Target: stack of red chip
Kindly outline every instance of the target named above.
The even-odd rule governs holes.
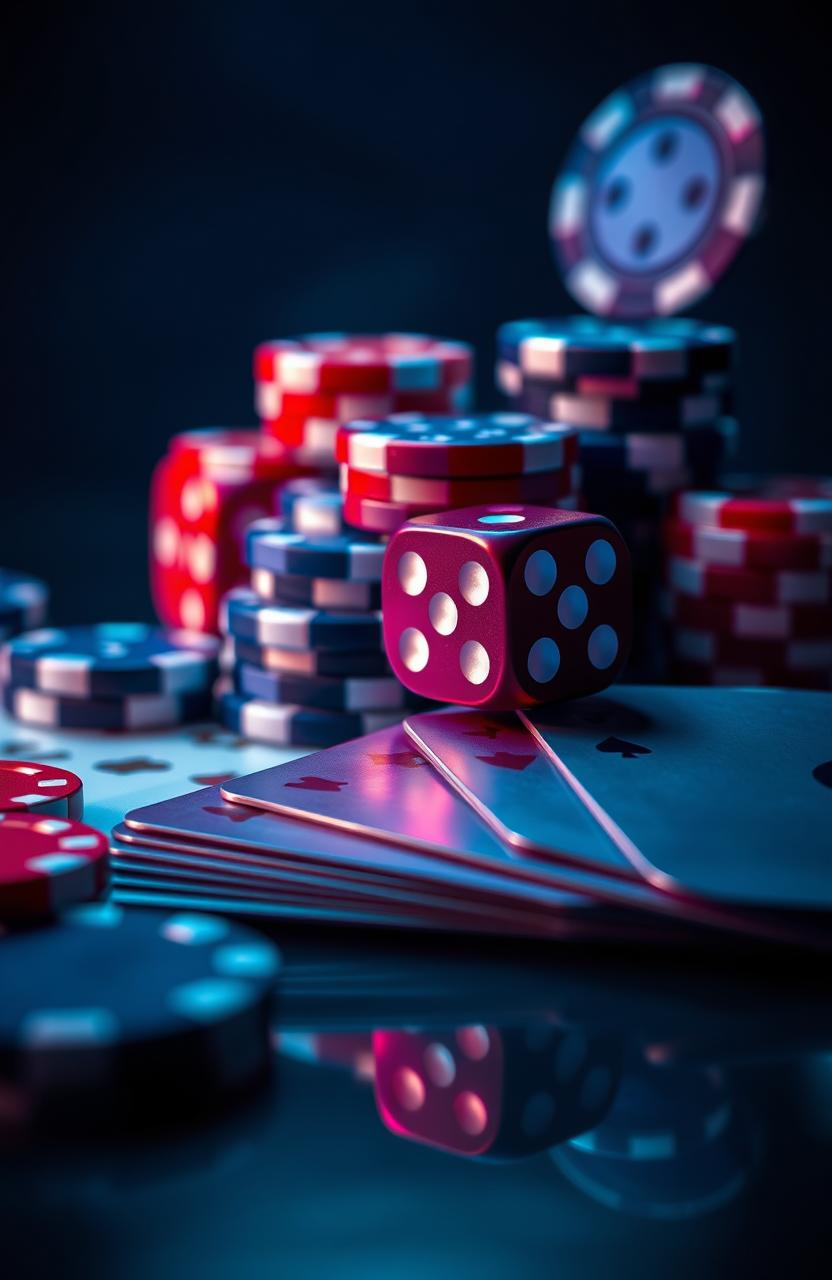
[[[170,439],[168,454],[158,463],[152,480],[150,506],[150,574],[152,595],[159,618],[166,626],[212,632],[218,629],[218,604],[224,592],[247,581],[248,572],[244,557],[244,532],[252,521],[273,514],[283,485],[288,481],[311,473],[312,469],[298,462],[284,446],[255,430],[214,428],[183,433]]]
[[[390,535],[410,519],[464,506],[509,502],[554,507],[576,507],[579,481],[577,431],[526,414],[503,412],[462,416],[399,414],[380,420],[354,420],[340,428],[336,443],[345,520],[357,529]]]
[[[340,425],[354,418],[379,418],[405,411],[424,413],[459,413],[468,408],[473,367],[473,352],[469,345],[424,335],[397,333],[371,335],[332,333],[263,342],[254,351],[255,406],[264,431],[292,451],[297,460],[321,468],[335,470],[335,436]]]
[[[691,683],[832,688],[832,479],[769,477],[728,481],[724,492],[687,491],[678,495],[664,531],[668,593],[667,602],[674,676]]]

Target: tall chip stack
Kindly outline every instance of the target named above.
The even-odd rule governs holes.
[[[736,436],[734,413],[734,332],[724,326],[671,317],[707,294],[756,228],[765,185],[765,146],[761,116],[753,99],[735,80],[710,66],[678,63],[650,72],[614,92],[585,120],[555,182],[550,205],[549,235],[564,286],[592,316],[514,322],[499,328],[496,383],[512,406],[575,426],[581,431],[582,504],[615,520],[628,540],[633,557],[641,638],[630,665],[631,678],[661,677],[667,664],[660,623],[661,527],[671,496],[681,489],[715,483]]]
[[[727,478],[722,492],[686,491],[677,495],[663,535],[667,554],[667,613],[673,677],[686,683],[726,685],[781,686],[820,689],[832,689],[832,479],[766,476]]]
[[[632,554],[637,616],[642,620],[629,672],[641,676],[659,673],[661,667],[660,586],[662,573],[660,532],[671,495],[681,488],[715,485],[735,439],[737,426],[733,416],[735,334],[731,329],[678,318],[657,319],[631,325],[578,316],[551,320],[523,320],[504,324],[498,331],[497,385],[514,407],[571,425],[580,433],[581,507],[611,517],[624,535]]]

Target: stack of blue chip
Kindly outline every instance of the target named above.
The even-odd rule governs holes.
[[[24,723],[53,728],[112,730],[138,730],[166,727],[207,716],[211,709],[211,692],[218,668],[218,641],[213,637],[185,631],[171,631],[141,623],[105,623],[97,625],[27,631],[8,642],[0,652],[0,688],[5,709]]]
[[[330,746],[399,721],[412,699],[393,674],[384,652],[380,605],[380,584],[385,545],[378,537],[351,529],[343,522],[341,494],[317,480],[301,480],[287,485],[281,496],[281,519],[256,521],[247,531],[246,556],[251,572],[251,588],[238,588],[226,594],[221,621],[232,654],[231,679],[218,690],[217,707],[222,723],[251,739],[282,746]]]

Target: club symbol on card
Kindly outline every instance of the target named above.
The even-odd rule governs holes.
[[[611,736],[596,745],[596,750],[601,752],[620,755],[624,759],[634,759],[641,755],[652,754],[652,748]]]
[[[93,767],[97,770],[119,775],[128,775],[136,773],[165,771],[171,769],[172,765],[168,761],[157,760],[144,756],[128,757],[121,760],[106,760],[95,763]]]
[[[369,757],[373,765],[378,766],[389,765],[402,768],[418,768],[426,764],[425,758],[414,752],[402,751],[393,753],[369,753]]]
[[[192,775],[189,780],[197,785],[206,786],[213,786],[220,785],[232,779],[235,775],[229,772],[223,772],[215,774],[202,774]]]
[[[340,792],[341,788],[347,786],[347,782],[333,780],[311,775],[307,775],[293,782],[284,783],[286,787],[326,792]]]
[[[520,772],[534,762],[536,756],[502,751],[498,751],[489,756],[483,755],[476,756],[477,759],[496,768],[506,769]]]
[[[242,806],[225,808],[217,806],[204,806],[204,812],[214,815],[226,818],[232,822],[243,822],[249,819],[257,816],[257,811],[253,808],[247,809]]]
[[[828,788],[832,789],[832,759],[816,766],[812,773],[813,778],[822,785]]]

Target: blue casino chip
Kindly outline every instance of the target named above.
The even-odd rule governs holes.
[[[319,609],[328,609],[336,611],[369,611],[381,609],[381,589],[379,583],[332,578],[305,577],[298,574],[277,574],[265,569],[252,569],[251,574],[251,587],[261,601],[292,606],[304,605]]]
[[[332,677],[336,678],[390,676],[392,672],[385,653],[381,648],[362,650],[346,650],[312,649],[305,651],[297,651],[271,646],[261,646],[234,638],[233,644],[235,660],[282,674]]]
[[[312,537],[338,537],[349,528],[343,518],[343,499],[338,489],[323,481],[310,477],[293,481],[283,487],[280,496],[280,510],[290,531]]]
[[[214,637],[192,632],[174,631],[139,623],[103,623],[98,625],[31,631],[11,641],[0,655],[0,677],[6,683],[68,699],[113,698],[136,694],[184,695],[208,691],[216,675],[219,645]]]
[[[37,690],[7,685],[2,688],[2,702],[7,712],[22,723],[47,728],[117,730],[141,730],[170,727],[209,716],[211,708],[210,690],[187,694],[139,694],[107,699],[63,698]]]
[[[297,651],[313,649],[347,650],[380,648],[382,644],[381,612],[364,613],[358,612],[342,613],[278,605],[264,604],[253,592],[240,588],[227,593],[223,607],[228,631],[235,638],[262,646],[271,646]]]
[[[219,718],[226,727],[248,739],[278,746],[305,746],[322,748],[350,740],[400,722],[401,711],[344,712],[323,710],[288,704],[276,704],[256,699],[249,699],[232,692],[223,692],[217,700]]]
[[[395,677],[328,677],[296,675],[265,670],[258,666],[240,662],[236,672],[237,687],[242,695],[269,702],[298,704],[303,706],[332,710],[362,712],[366,711],[403,709],[413,704],[413,699]]]
[[[250,525],[246,532],[246,560],[251,569],[262,568],[280,574],[298,574],[308,577],[334,578],[370,582],[380,582],[385,546],[375,535],[363,535],[356,530],[334,537],[313,538],[303,534],[287,531],[281,521],[261,520]]]
[[[568,391],[553,391],[543,380],[525,379],[522,389],[513,402],[515,407],[581,429],[617,432],[657,432],[680,431],[712,424],[733,410],[733,389],[668,397],[663,401],[640,397],[636,399]]]
[[[270,1054],[270,1005],[281,962],[280,953],[265,937],[220,917],[130,910],[108,903],[72,908],[47,927],[8,934],[0,948],[0,1075],[11,1089],[19,1087],[33,1113],[65,1105],[87,1129],[127,1110],[132,1117],[142,1105],[154,1112],[170,1101],[179,1110],[200,1099],[249,1086],[268,1069]]]
[[[41,626],[45,621],[48,609],[49,593],[45,583],[29,575],[0,568],[0,640],[4,640],[22,631]]]

